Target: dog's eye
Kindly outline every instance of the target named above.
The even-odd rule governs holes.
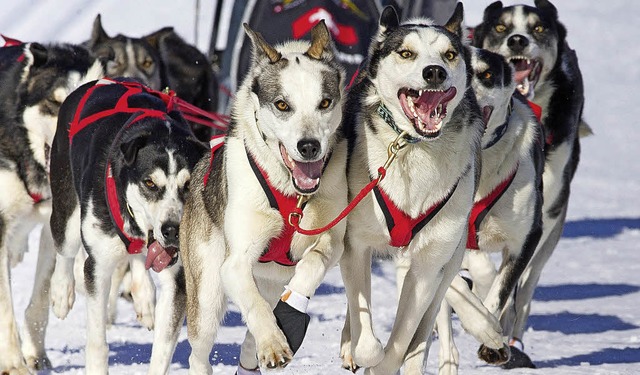
[[[154,191],[152,190],[157,190],[157,185],[149,178],[148,178],[143,181],[143,182],[148,189]]]
[[[321,109],[325,109],[327,108],[331,105],[332,101],[331,99],[326,98],[321,100],[319,107]]]
[[[492,78],[492,73],[488,71],[487,71],[483,73],[482,76],[484,80],[488,80]]]
[[[413,57],[414,53],[408,50],[403,50],[398,52],[400,56],[404,59],[408,59],[412,57]]]
[[[145,59],[145,60],[142,65],[144,67],[142,68],[148,69],[153,65],[153,61],[150,59]]]
[[[502,24],[497,24],[495,27],[496,32],[501,33],[505,32],[506,30],[506,26]]]
[[[277,109],[283,112],[289,111],[290,107],[289,106],[286,102],[282,100],[279,100],[275,102],[275,105]]]
[[[447,60],[452,61],[457,57],[457,53],[453,51],[447,51],[444,56]]]
[[[537,33],[541,33],[545,31],[545,30],[544,26],[540,25],[538,25],[534,27],[534,31]]]

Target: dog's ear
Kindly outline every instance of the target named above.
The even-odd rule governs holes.
[[[380,17],[379,24],[379,29],[378,31],[379,35],[387,34],[392,31],[399,27],[399,18],[397,12],[393,6],[386,6],[383,11]]]
[[[556,7],[550,2],[547,0],[535,0],[534,3],[537,8],[549,14],[555,19],[557,19],[558,15]]]
[[[324,53],[331,54],[332,57],[332,40],[329,31],[326,26],[324,19],[315,25],[311,31],[311,45],[307,51],[306,55],[314,59],[319,60],[322,58]]]
[[[89,47],[92,48],[98,44],[102,43],[110,39],[109,35],[106,32],[103,28],[101,22],[101,15],[98,13],[94,21],[90,40],[87,42]]]
[[[144,134],[139,134],[135,137],[131,139],[123,141],[120,146],[120,149],[122,153],[124,164],[127,166],[131,166],[136,160],[139,150],[147,144],[150,134],[146,133],[142,133]]]
[[[275,63],[279,61],[282,57],[280,52],[279,52],[267,42],[260,33],[252,30],[246,22],[243,25],[245,31],[252,41],[254,53],[254,57],[257,58],[261,57],[263,55],[268,58],[271,63]]]
[[[142,39],[146,40],[151,46],[157,50],[158,50],[160,45],[160,41],[165,37],[174,33],[174,28],[169,26],[170,27],[165,27],[161,29],[143,37]]]
[[[38,43],[33,42],[26,45],[27,46],[25,52],[30,54],[33,58],[33,62],[32,67],[38,67],[43,65],[47,62],[48,56],[48,51],[46,47]]]
[[[484,11],[483,18],[485,22],[493,18],[495,14],[502,11],[503,7],[503,3],[500,1],[495,1],[495,2],[486,7]]]
[[[462,27],[464,15],[464,11],[462,2],[458,2],[455,9],[453,14],[444,26],[445,29],[459,37],[462,37],[463,33]]]

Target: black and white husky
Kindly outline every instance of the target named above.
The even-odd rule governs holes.
[[[579,130],[583,128],[582,115],[584,100],[582,79],[575,52],[566,43],[566,28],[559,22],[557,10],[548,0],[535,0],[535,7],[520,5],[504,7],[499,0],[485,8],[483,22],[474,29],[474,45],[501,54],[515,65],[516,72],[517,90],[529,100],[539,107],[545,134],[545,158],[543,178],[543,232],[536,250],[519,283],[515,301],[515,323],[505,333],[513,338],[516,345],[514,360],[507,366],[518,366],[521,357],[523,366],[533,366],[527,356],[520,356],[524,331],[530,308],[531,299],[543,268],[558,243],[566,217],[571,181],[577,168],[580,153]]]
[[[393,7],[385,8],[380,18],[379,29],[371,44],[367,64],[351,89],[345,113],[347,126],[351,126],[348,173],[349,193],[351,199],[379,173],[377,168],[387,166],[386,175],[377,186],[355,209],[348,218],[345,248],[340,264],[348,301],[348,318],[343,331],[341,354],[344,368],[366,367],[370,374],[393,374],[405,363],[404,371],[408,374],[422,373],[422,362],[440,303],[449,285],[459,269],[464,253],[467,229],[467,220],[472,205],[479,165],[480,140],[483,129],[481,114],[470,86],[471,74],[470,57],[463,43],[463,4],[458,4],[453,15],[443,27],[434,25],[429,19],[413,19],[401,24]],[[396,317],[388,343],[384,348],[374,333],[371,309],[371,261],[373,253],[400,258],[408,264],[399,280],[402,285]],[[389,161],[388,151],[397,155],[394,161]]]
[[[73,263],[78,250],[82,244],[89,255],[84,265],[84,278],[87,301],[87,327],[86,370],[87,374],[107,374],[109,349],[106,340],[107,298],[114,269],[129,257],[133,275],[150,279],[139,284],[150,287],[139,292],[145,301],[155,301],[155,290],[145,267],[156,271],[163,287],[155,313],[153,304],[137,309],[141,322],[149,328],[155,328],[154,342],[149,373],[166,373],[183,319],[185,305],[184,300],[176,297],[183,288],[184,277],[181,266],[167,268],[179,259],[179,225],[193,167],[206,151],[205,145],[197,140],[180,113],[173,108],[170,96],[152,91],[136,81],[102,79],[86,84],[74,91],[62,105],[51,153],[51,184],[52,202],[51,229],[58,256],[52,283],[51,296],[54,312],[60,317],[64,317],[73,303],[74,294]]]
[[[305,307],[329,269],[337,264],[343,249],[345,222],[317,235],[307,236],[296,232],[292,215],[298,197],[307,198],[300,224],[302,228],[316,228],[331,222],[347,204],[347,184],[345,178],[347,143],[340,127],[343,107],[345,71],[336,63],[329,31],[322,20],[312,30],[312,42],[298,41],[271,46],[257,33],[244,25],[252,42],[254,54],[251,68],[236,96],[232,112],[232,121],[224,143],[196,165],[191,185],[192,193],[187,202],[180,233],[187,289],[187,314],[188,336],[192,348],[190,363],[191,373],[210,374],[209,356],[226,303],[223,292],[239,307],[248,330],[240,355],[238,373],[259,373],[261,368],[286,367],[301,343],[309,320]]]
[[[52,366],[45,352],[44,342],[49,308],[48,296],[50,277],[55,258],[51,243],[48,221],[51,210],[48,157],[60,105],[71,91],[86,81],[101,77],[104,73],[104,65],[81,46],[66,44],[41,45],[36,43],[22,43],[11,40],[12,45],[0,48],[0,185],[3,193],[0,199],[0,341],[2,348],[0,358],[0,373],[25,374],[31,369],[41,370]],[[20,261],[28,245],[28,235],[37,224],[44,224],[32,297],[25,315],[25,328],[19,336],[14,314],[10,284],[10,268]]]
[[[493,317],[499,318],[507,326],[505,309],[507,301],[525,268],[537,245],[542,231],[541,211],[542,203],[543,136],[541,127],[524,97],[514,92],[516,85],[510,65],[503,56],[482,49],[472,48],[473,88],[486,125],[486,130],[482,140],[482,166],[480,179],[469,221],[466,266],[471,274],[475,291],[484,301],[484,307],[478,304],[478,299],[461,280],[454,281],[445,298],[452,305],[466,330],[484,343],[479,352],[480,358],[490,363],[504,363],[508,358],[509,351],[502,343],[502,329],[486,329],[492,327]],[[448,374],[457,372],[457,352],[451,338],[450,308],[443,303],[437,322],[440,341],[440,371]],[[493,268],[488,252],[501,252],[502,262],[497,273],[484,271]],[[484,310],[491,314],[482,316]]]

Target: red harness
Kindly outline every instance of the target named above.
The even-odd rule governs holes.
[[[384,191],[376,186],[373,190],[378,203],[384,214],[387,226],[390,236],[390,246],[399,247],[407,246],[415,236],[445,205],[453,194],[457,186],[457,182],[447,196],[420,215],[416,218],[412,218],[394,204]]]
[[[479,250],[477,234],[477,231],[481,223],[494,205],[502,196],[514,180],[518,167],[517,165],[511,175],[497,186],[494,189],[491,193],[474,204],[468,221],[468,235],[466,247],[468,249],[475,250]]]
[[[268,175],[256,162],[247,150],[247,155],[249,163],[265,194],[266,195],[271,207],[279,212],[282,218],[284,227],[279,236],[271,239],[266,249],[259,259],[261,263],[274,262],[286,266],[294,266],[298,263],[292,259],[290,255],[291,244],[295,229],[289,222],[289,214],[296,209],[297,199],[295,195],[290,196],[286,195],[274,188],[270,182]],[[216,154],[222,149],[221,147],[224,143],[222,136],[212,138],[211,144],[211,154],[209,172]],[[207,173],[203,181],[206,187],[210,173]]]

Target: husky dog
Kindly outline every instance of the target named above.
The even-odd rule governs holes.
[[[473,88],[482,111],[486,129],[482,142],[482,163],[481,176],[470,217],[467,244],[468,254],[465,262],[486,309],[505,323],[507,301],[533,253],[542,232],[541,210],[542,204],[543,135],[541,127],[527,102],[517,91],[514,95],[516,85],[510,65],[501,55],[472,47]],[[444,299],[450,301],[464,326],[482,342],[488,343],[481,335],[485,332],[496,332],[495,330],[479,329],[484,321],[492,322],[488,319],[477,318],[478,312],[483,311],[464,282],[454,283]],[[441,339],[441,371],[454,374],[458,364],[456,347],[451,340],[450,309],[446,305],[440,312],[444,317],[438,319],[438,332]],[[479,351],[480,358],[490,363],[504,363],[508,358],[508,347],[502,348],[501,328],[497,337],[490,338],[492,348],[485,345]],[[501,252],[503,260],[497,273],[483,277],[488,252]],[[478,259],[481,265],[477,270]]]
[[[51,181],[52,204],[51,229],[58,256],[51,291],[55,314],[63,318],[73,303],[73,260],[82,243],[89,254],[84,266],[85,286],[87,294],[87,327],[86,372],[90,374],[107,374],[108,360],[106,332],[107,297],[114,268],[128,257],[141,257],[146,250],[145,266],[157,272],[163,288],[156,311],[156,316],[145,316],[140,320],[149,328],[156,327],[149,373],[166,373],[173,353],[184,313],[184,297],[180,298],[184,277],[181,267],[167,268],[178,260],[179,241],[178,236],[184,201],[189,193],[190,174],[195,164],[206,152],[206,146],[196,139],[180,112],[174,110],[170,96],[150,89],[133,80],[111,80],[107,78],[85,84],[74,92],[62,105],[51,153],[51,166],[56,172]],[[132,274],[150,276],[144,271],[132,270]],[[149,315],[153,313],[152,305],[144,311]],[[134,268],[144,262],[132,262]],[[153,295],[155,290],[146,292]]]
[[[140,38],[131,37],[120,34],[114,37],[109,36],[102,26],[100,13],[94,21],[91,37],[86,43],[89,48],[100,56],[114,55],[113,62],[108,64],[108,75],[112,77],[134,77],[155,90],[170,88],[182,99],[206,111],[213,112],[217,109],[217,78],[207,57],[195,47],[186,42],[170,27],[165,27]],[[211,136],[211,128],[198,124],[192,123],[192,128],[197,137],[202,141],[208,142]]]
[[[444,27],[435,25],[429,19],[413,19],[399,25],[398,15],[392,6],[385,8],[380,18],[378,31],[372,42],[367,63],[350,92],[345,114],[350,114],[345,127],[351,130],[348,172],[349,194],[352,198],[379,173],[378,168],[384,165],[388,170],[371,195],[367,195],[348,217],[345,250],[340,264],[348,301],[348,318],[343,331],[341,354],[344,367],[354,370],[358,367],[367,367],[370,374],[394,374],[409,357],[412,363],[405,366],[405,374],[421,373],[421,363],[441,300],[460,266],[464,253],[469,212],[472,205],[479,165],[480,140],[483,128],[480,111],[470,86],[471,70],[468,53],[463,44],[463,7],[459,2],[454,13]],[[373,332],[370,296],[370,277],[372,253],[400,257],[411,261],[400,281],[402,285],[396,318],[389,340],[384,348]],[[388,155],[396,152],[395,163]]]
[[[306,202],[300,224],[302,228],[318,227],[332,221],[347,204],[347,186],[345,178],[347,143],[340,126],[343,106],[344,69],[335,62],[332,40],[323,20],[312,28],[312,42],[292,41],[272,46],[245,24],[245,29],[253,44],[252,66],[236,96],[229,131],[222,146],[198,163],[194,171],[191,194],[186,205],[180,233],[187,289],[187,317],[188,337],[192,348],[190,363],[192,374],[211,374],[209,356],[218,326],[225,310],[224,292],[239,307],[248,330],[240,355],[238,373],[260,373],[259,368],[286,367],[301,343],[309,320],[305,307],[328,270],[336,265],[342,253],[346,223],[342,222],[321,234],[308,236],[297,233],[291,213],[296,207],[296,197]]]
[[[107,74],[111,77],[130,77],[138,79],[154,90],[158,90],[162,89],[162,79],[161,72],[162,68],[160,53],[144,38],[134,38],[119,34],[114,37],[109,36],[104,29],[101,22],[101,16],[99,13],[95,18],[90,39],[85,43],[87,47],[99,56],[103,57],[113,55],[113,59],[107,65]]]
[[[566,43],[566,28],[559,22],[557,10],[548,0],[535,0],[535,7],[520,5],[505,7],[498,1],[488,6],[485,10],[482,23],[475,28],[474,45],[501,54],[514,64],[518,91],[540,109],[545,135],[545,158],[543,178],[543,231],[538,245],[518,284],[515,305],[515,323],[504,333],[512,337],[516,345],[512,351],[512,359],[506,366],[510,367],[533,366],[532,362],[523,352],[522,338],[530,309],[530,302],[542,270],[557,244],[561,235],[566,216],[571,182],[577,168],[580,153],[579,130],[583,128],[582,113],[584,101],[582,79],[575,52]]]
[[[86,81],[104,76],[104,64],[82,47],[68,44],[53,44],[44,46],[36,43],[22,43],[15,41],[14,45],[0,48],[0,59],[2,63],[0,74],[0,183],[3,193],[0,199],[0,317],[0,373],[25,374],[31,369],[39,370],[52,367],[44,349],[44,338],[48,321],[50,276],[54,266],[55,253],[50,246],[51,241],[48,220],[51,210],[48,157],[60,105],[71,91]],[[15,320],[10,285],[10,268],[20,262],[28,245],[28,235],[37,224],[44,224],[41,240],[32,298],[25,314],[25,328],[20,338]]]

